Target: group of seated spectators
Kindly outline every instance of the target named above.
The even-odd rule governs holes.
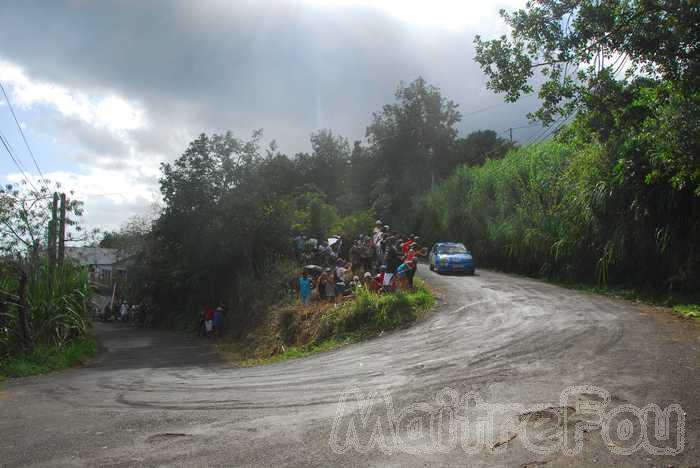
[[[419,237],[415,235],[403,236],[391,231],[390,227],[377,220],[372,235],[360,235],[348,248],[340,236],[334,236],[321,243],[313,239],[307,239],[302,233],[294,238],[297,258],[302,259],[312,256],[328,266],[307,265],[301,272],[298,281],[298,292],[301,303],[306,305],[315,297],[320,301],[336,302],[339,297],[350,295],[358,288],[364,288],[378,293],[413,289],[413,281],[418,266],[417,257],[426,255],[427,249],[419,247]]]

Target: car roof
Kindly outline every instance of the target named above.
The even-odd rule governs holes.
[[[438,242],[434,245],[438,246],[447,245],[464,245],[463,243],[459,242]]]

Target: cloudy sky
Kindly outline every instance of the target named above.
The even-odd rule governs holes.
[[[485,79],[474,61],[473,38],[476,33],[491,38],[506,32],[497,10],[523,6],[525,0],[192,0],[38,1],[0,1],[0,77],[43,173],[86,201],[85,224],[114,229],[131,216],[148,210],[158,198],[159,163],[176,158],[197,134],[229,130],[246,139],[253,129],[264,128],[265,142],[275,139],[280,150],[288,154],[310,150],[309,135],[320,128],[330,128],[351,140],[362,139],[373,112],[392,100],[398,83],[422,76],[459,104],[463,114],[487,108],[484,112],[465,116],[459,127],[463,134],[479,129],[503,130],[528,124],[525,114],[537,105],[533,96],[510,106],[485,88]],[[0,93],[0,129],[31,176],[38,174],[12,118],[9,108]],[[0,147],[0,175],[6,182],[22,179],[4,148]],[[514,138],[524,141],[537,129],[516,129]]]

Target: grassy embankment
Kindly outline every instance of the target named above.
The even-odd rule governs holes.
[[[51,346],[37,345],[32,352],[15,356],[6,361],[0,362],[0,381],[13,377],[22,377],[37,374],[41,374],[82,364],[95,355],[97,348],[96,340],[88,335],[74,340],[63,346]]]
[[[672,293],[650,289],[644,290],[633,287],[611,286],[595,286],[590,284],[580,283],[564,283],[555,281],[554,283],[567,288],[584,291],[630,301],[639,302],[655,306],[665,307],[671,310],[676,314],[687,319],[692,319],[700,321],[700,294],[696,293]]]
[[[260,365],[307,356],[380,335],[387,331],[403,327],[424,317],[435,302],[433,295],[421,280],[416,280],[416,287],[414,291],[379,295],[363,290],[358,290],[354,297],[336,306],[324,303],[307,306],[294,305],[283,308],[270,315],[269,319],[255,333],[254,338],[236,343],[222,343],[218,345],[219,350],[230,358],[245,366]]]

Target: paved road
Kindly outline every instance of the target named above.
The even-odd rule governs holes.
[[[476,466],[700,466],[700,327],[652,308],[573,291],[527,279],[483,271],[475,277],[424,275],[442,297],[433,315],[413,327],[310,358],[254,368],[237,368],[222,362],[198,340],[171,333],[136,330],[116,325],[97,324],[95,330],[106,350],[87,367],[0,384],[0,465],[14,466],[247,465],[420,465],[437,463]],[[668,425],[656,424],[652,410],[651,404],[670,409]],[[682,447],[678,455],[657,455],[653,447],[670,450]]]

